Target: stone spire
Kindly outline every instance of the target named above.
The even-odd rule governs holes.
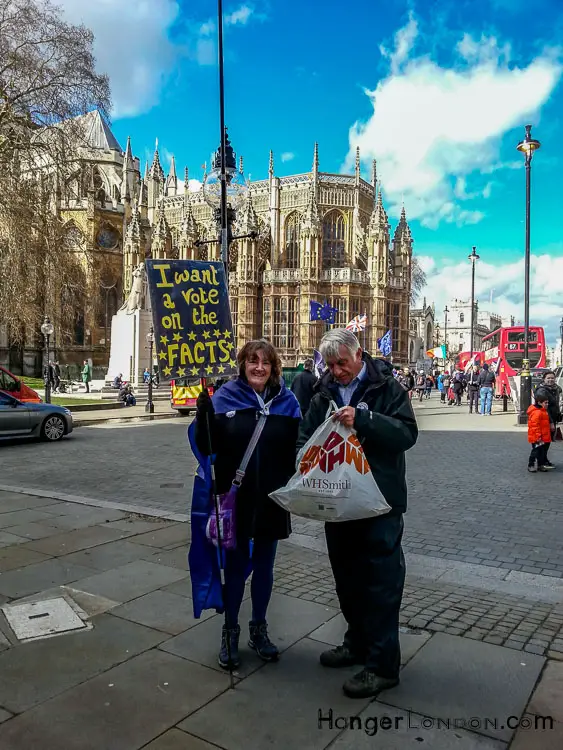
[[[378,192],[374,207],[369,224],[369,234],[377,234],[381,231],[387,232],[389,228],[388,216],[383,205],[381,189]]]
[[[301,227],[301,232],[303,236],[320,237],[322,232],[322,224],[319,213],[316,195],[316,188],[314,182],[311,182],[310,186],[308,204],[303,216]]]
[[[371,182],[374,189],[374,205],[376,201],[377,179],[377,164],[376,159],[373,159],[372,166],[372,177]]]
[[[131,218],[126,230],[126,241],[137,245],[141,239],[141,214],[140,214],[138,201],[135,197],[132,210]]]
[[[318,181],[319,165],[319,161],[318,144],[319,143],[315,142],[314,149],[312,172],[313,181],[316,183]]]
[[[149,171],[149,176],[153,179],[163,182],[165,178],[165,175],[160,162],[158,147],[158,139],[156,139],[155,150],[153,160],[153,162]]]
[[[251,190],[249,190],[247,199],[246,201],[240,217],[237,221],[237,227],[241,233],[246,234],[258,230],[259,226],[259,221],[253,203]]]
[[[157,221],[154,228],[153,235],[153,242],[156,241],[166,242],[170,235],[170,229],[165,216],[164,207],[164,198],[161,196],[159,203],[159,209]]]
[[[199,232],[197,223],[193,214],[189,188],[189,172],[187,167],[185,168],[184,189],[184,201],[182,211],[182,216],[179,229],[180,245],[191,247],[198,238]]]
[[[185,167],[184,176],[184,206],[186,207],[191,204],[189,185],[189,171],[188,167]]]
[[[178,182],[176,173],[175,158],[173,155],[171,158],[170,168],[168,176],[166,180],[166,184],[165,189],[166,195],[175,196],[177,193],[178,186]]]
[[[122,170],[122,178],[120,194],[122,202],[124,202],[131,199],[132,178],[133,178],[134,166],[131,149],[131,143],[130,136],[128,136],[127,141]]]
[[[360,171],[361,165],[360,154],[360,150],[359,145],[356,149],[355,166],[355,182],[356,186],[359,186],[360,180]]]
[[[401,211],[400,219],[394,234],[394,245],[405,244],[412,243],[412,233],[407,221],[404,204]]]
[[[274,175],[274,157],[273,150],[270,150],[269,161],[269,177],[273,177]]]

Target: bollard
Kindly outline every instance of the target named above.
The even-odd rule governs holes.
[[[505,387],[503,387],[503,392],[502,396],[503,402],[503,412],[507,412],[508,410],[508,398]]]

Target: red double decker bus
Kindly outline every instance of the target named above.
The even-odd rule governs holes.
[[[520,327],[501,327],[482,339],[482,363],[486,362],[496,373],[496,396],[502,396],[504,391],[510,397],[510,386],[508,378],[516,375],[521,370],[524,354],[524,326]],[[528,349],[530,369],[545,367],[546,355],[545,333],[543,327],[531,326],[529,330]]]

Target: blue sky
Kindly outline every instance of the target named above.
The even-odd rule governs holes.
[[[533,14],[526,0],[442,0],[431,2],[357,0],[347,8],[332,0],[225,0],[226,119],[236,152],[244,156],[246,174],[257,180],[267,175],[269,149],[275,152],[276,173],[281,176],[310,170],[314,141],[319,141],[321,171],[350,171],[350,158],[359,144],[366,179],[375,156],[391,223],[395,224],[403,199],[419,255],[428,274],[427,300],[441,310],[449,298],[469,296],[469,264],[466,258],[474,244],[482,258],[477,270],[477,293],[482,307],[523,318],[524,167],[515,147],[529,122],[543,146],[533,160],[532,269],[532,322],[546,325],[553,342],[563,310],[563,213],[561,209],[561,146],[563,140],[562,51],[563,7],[559,0],[534,0]],[[113,129],[123,147],[130,134],[134,153],[143,161],[151,156],[157,136],[165,165],[173,152],[180,176],[187,165],[192,179],[201,179],[203,165],[219,142],[215,0],[105,0],[87,5],[80,0],[61,0],[69,19],[86,23],[95,32],[98,67],[110,74],[114,100]]]

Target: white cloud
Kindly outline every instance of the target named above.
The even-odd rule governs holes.
[[[474,223],[483,218],[482,199],[489,197],[491,189],[481,175],[505,167],[513,168],[517,160],[502,165],[499,152],[502,136],[510,130],[536,119],[542,106],[549,98],[561,77],[562,67],[554,52],[546,50],[522,68],[512,60],[509,44],[500,45],[495,38],[462,36],[454,52],[455,58],[450,68],[434,62],[429,55],[414,54],[415,45],[422,44],[417,23],[412,16],[407,25],[396,33],[393,51],[381,50],[389,63],[389,74],[380,80],[375,90],[365,90],[373,105],[373,115],[365,122],[355,122],[349,133],[350,150],[346,162],[346,169],[353,168],[356,146],[360,146],[362,158],[368,163],[376,157],[391,215],[398,215],[403,196],[409,218],[418,218],[426,226],[434,228],[442,221],[460,224]],[[477,207],[469,204],[476,199],[481,199]],[[472,189],[466,194],[465,189],[471,181]]]
[[[246,25],[253,14],[254,13],[254,9],[247,5],[242,5],[236,10],[229,14],[224,17],[224,21],[225,25]]]
[[[294,159],[296,155],[292,152],[283,152],[280,157],[282,162],[288,162]]]
[[[524,258],[517,261],[493,265],[480,260],[476,263],[475,297],[478,301],[480,310],[494,312],[508,318],[513,315],[517,321],[524,321]],[[531,256],[530,293],[530,324],[544,326],[550,343],[558,335],[561,306],[560,302],[563,297],[563,255],[544,254]],[[442,326],[444,306],[454,299],[470,301],[471,281],[470,262],[466,261],[465,272],[458,262],[449,257],[438,259],[428,256],[420,256],[419,261],[427,277],[427,284],[419,298],[425,296],[428,304],[435,303],[437,319]]]
[[[189,192],[195,192],[199,191],[202,186],[202,184],[199,180],[195,179],[189,179]],[[182,179],[178,179],[178,194],[183,194],[185,191],[185,181]]]
[[[117,118],[135,116],[156,105],[163,78],[172,70],[178,51],[168,38],[168,32],[179,15],[179,3],[175,0],[101,0],[94,2],[71,0],[60,0],[57,4],[63,8],[66,19],[73,24],[84,23],[95,35],[94,49],[98,70],[109,75],[114,105],[113,116]]]

